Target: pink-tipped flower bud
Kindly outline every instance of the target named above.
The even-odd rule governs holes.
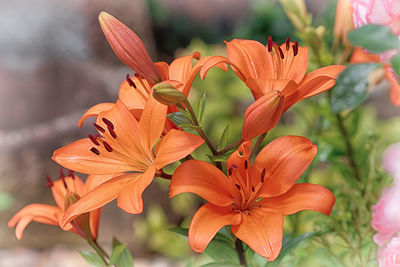
[[[245,113],[244,124],[242,128],[242,138],[245,140],[249,140],[259,135],[267,132],[276,126],[282,114],[284,106],[284,98],[283,94],[279,91],[274,91],[267,94],[260,98],[248,107]]]
[[[182,102],[186,99],[186,97],[184,93],[178,90],[172,85],[168,83],[162,83],[155,85],[153,88],[153,96],[156,100],[162,104],[167,105],[175,105]]]
[[[115,53],[122,62],[131,68],[142,77],[155,84],[161,81],[161,75],[153,61],[151,59],[141,39],[130,29],[120,21],[111,15],[103,11],[99,15],[99,20],[102,30]]]

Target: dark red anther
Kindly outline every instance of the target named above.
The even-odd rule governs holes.
[[[64,179],[65,176],[64,175],[63,169],[61,167],[59,170],[60,175],[60,179]]]
[[[105,118],[102,118],[102,121],[108,126],[113,129],[114,129],[114,124],[113,126],[112,122]]]
[[[100,151],[94,147],[93,146],[90,150],[91,152],[97,155],[100,155]]]
[[[70,170],[68,170],[68,176],[69,176],[73,179],[75,179],[74,171]]]
[[[271,52],[272,50],[273,43],[272,38],[270,35],[268,38],[267,44],[268,48],[268,52]]]
[[[95,123],[93,123],[93,124],[97,130],[103,133],[106,131],[99,125]]]
[[[228,175],[231,176],[232,174],[232,169],[230,167],[228,170]]]
[[[134,77],[139,77],[139,75],[140,74],[136,73],[135,72]]]
[[[287,37],[286,42],[286,50],[287,52],[290,48],[290,39],[291,38]]]
[[[253,184],[251,188],[252,192],[255,192],[255,189]]]
[[[244,163],[244,168],[247,169],[248,167],[248,161],[246,159]]]
[[[113,149],[107,142],[103,141],[103,144],[105,148],[108,152],[112,152],[113,150]]]
[[[235,184],[235,185],[239,191],[240,189],[241,191],[241,188],[239,184]]]
[[[293,46],[294,57],[295,56],[298,54],[298,41],[296,41]]]
[[[47,184],[45,185],[49,188],[53,186],[54,184],[50,177],[48,176],[46,176]]]
[[[96,145],[97,146],[101,145],[100,144],[97,140],[96,137],[92,136],[94,135],[89,134],[88,137],[92,143]]]
[[[261,183],[264,183],[265,180],[264,180],[266,172],[266,169],[264,168],[261,174]]]
[[[108,125],[107,124],[107,128],[113,138],[116,139],[117,137],[117,136],[114,130]]]
[[[130,86],[136,89],[137,88],[135,84],[132,79],[131,79],[129,74],[127,74],[126,77],[126,79],[129,85]]]
[[[67,184],[65,180],[65,179],[64,175],[63,177],[61,177],[62,182],[63,180],[63,184],[65,188],[65,189],[69,189],[68,188]]]
[[[281,48],[282,47],[278,47],[279,53],[281,58],[284,59],[284,54]]]

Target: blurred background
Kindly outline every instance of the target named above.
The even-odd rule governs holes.
[[[14,237],[14,230],[7,227],[7,222],[19,209],[30,203],[54,203],[50,191],[46,186],[46,174],[57,180],[60,167],[50,159],[54,150],[94,131],[88,122],[81,129],[77,127],[78,118],[91,106],[101,102],[110,102],[116,100],[120,83],[127,73],[133,73],[119,61],[104,38],[97,21],[98,12],[104,10],[114,15],[135,31],[143,40],[153,60],[170,62],[175,56],[189,54],[199,50],[204,55],[225,53],[224,40],[239,38],[255,39],[264,43],[270,34],[276,42],[281,43],[289,36],[296,41],[292,27],[278,2],[270,0],[115,0],[63,0],[0,0],[0,119],[0,266],[87,266],[75,250],[89,249],[80,237],[69,232],[63,232],[57,227],[33,223],[26,229],[23,239],[19,241]],[[193,253],[188,249],[187,242],[176,235],[165,230],[168,226],[187,225],[193,213],[200,204],[191,194],[168,201],[168,184],[159,181],[152,184],[144,193],[145,212],[141,215],[129,215],[117,208],[114,202],[105,207],[100,224],[99,242],[108,248],[113,234],[122,242],[129,244],[137,266],[175,266],[179,260]],[[251,100],[249,92],[235,75],[216,70],[204,82],[197,78],[194,84],[193,99],[204,92],[208,95],[206,114],[216,116],[211,122],[204,121],[206,129],[216,141],[228,122],[232,123],[232,139],[239,134],[242,121],[241,115]],[[306,5],[317,23],[324,23],[328,31],[332,31],[336,0],[313,1],[309,0]],[[378,110],[378,118],[389,119],[400,112],[390,105],[380,104]],[[389,99],[385,84],[369,100],[377,104]],[[289,114],[283,120],[283,125],[292,123]]]

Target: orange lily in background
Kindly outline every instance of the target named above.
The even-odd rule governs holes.
[[[295,184],[316,155],[317,149],[308,139],[298,136],[284,136],[273,141],[261,150],[252,166],[249,161],[251,141],[244,142],[227,160],[228,177],[218,169],[209,163],[197,160],[190,160],[185,162],[178,167],[172,177],[170,188],[170,197],[186,192],[195,193],[209,202],[201,207],[194,216],[191,223],[188,236],[190,245],[195,252],[203,252],[216,233],[225,225],[232,225],[231,230],[234,235],[252,248],[255,252],[271,261],[277,257],[281,249],[282,243],[283,220],[285,215],[289,215],[305,209],[317,211],[329,216],[335,202],[335,198],[331,192],[323,186],[305,183]]]
[[[59,180],[53,182],[48,176],[47,178],[48,182],[47,186],[51,188],[53,196],[57,206],[55,206],[44,204],[32,204],[28,205],[15,214],[8,223],[9,228],[16,226],[15,233],[17,238],[20,239],[23,237],[23,233],[25,229],[31,221],[52,225],[59,225],[64,231],[72,231],[86,239],[90,236],[94,240],[96,240],[101,209],[96,209],[85,215],[83,215],[75,220],[64,226],[62,226],[61,221],[65,213],[66,208],[71,204],[71,200],[78,199],[93,188],[106,180],[111,178],[111,176],[90,175],[84,184],[82,180],[71,172],[66,178],[62,174]]]
[[[248,87],[251,91],[256,101],[248,108],[253,109],[252,105],[259,106],[258,100],[262,102],[266,101],[265,96],[275,91],[279,91],[284,96],[284,103],[283,112],[296,103],[304,99],[321,93],[331,88],[335,85],[335,80],[345,66],[333,65],[318,69],[306,75],[308,60],[308,48],[298,46],[298,42],[290,42],[289,37],[285,43],[279,46],[269,36],[267,47],[257,41],[236,39],[226,43],[227,49],[227,58],[222,56],[216,56],[212,57],[206,61],[200,72],[202,80],[213,66],[227,63],[231,65],[233,70],[236,74]],[[271,123],[268,119],[263,128],[268,130],[273,128],[277,124]],[[269,116],[268,109],[264,109],[261,117]],[[274,116],[279,116],[282,114],[274,114]],[[277,96],[273,94],[270,96],[274,97]],[[245,138],[242,131],[242,137]]]
[[[164,128],[166,117],[167,106],[161,104],[150,97],[144,109],[139,123],[122,102],[118,101],[110,111],[100,113],[95,126],[99,134],[95,136],[89,134],[89,138],[79,140],[55,151],[53,157],[56,162],[70,169],[84,173],[97,174],[110,174],[121,173],[90,191],[77,202],[69,207],[64,217],[63,224],[65,225],[80,214],[85,213],[103,206],[118,197],[118,206],[128,213],[141,213],[143,209],[143,204],[141,196],[146,187],[151,183],[155,175],[161,175],[163,167],[188,155],[198,147],[203,144],[204,140],[198,136],[177,130],[171,130],[159,141],[154,154],[153,149]]]
[[[382,63],[384,67],[384,78],[389,82],[390,86],[390,96],[392,104],[396,106],[400,106],[400,86],[399,82],[396,78],[392,71],[390,65],[381,61],[379,55],[374,54],[366,52],[363,51],[365,50],[359,47],[356,47],[353,51],[352,58],[351,56],[350,63],[356,64],[359,63],[368,63],[375,62]]]

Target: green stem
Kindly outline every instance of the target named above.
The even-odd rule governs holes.
[[[231,150],[234,148],[238,147],[243,141],[244,140],[240,139],[239,140],[232,144],[222,149],[217,151],[216,154],[216,156],[218,156],[222,155]]]
[[[197,126],[196,130],[200,136],[204,139],[207,145],[215,157],[217,150],[210,140],[209,139],[207,135],[206,135],[201,127],[200,123],[198,121],[194,111],[190,103],[186,98],[183,103],[185,104],[186,108],[190,115],[195,126]]]
[[[248,266],[244,253],[243,245],[241,240],[238,238],[236,238],[235,244],[235,248],[239,258],[240,264],[246,267]]]
[[[261,145],[264,139],[268,133],[268,132],[261,134],[257,139],[255,144],[254,145],[253,149],[251,151],[250,157],[248,158],[252,158],[257,151]]]
[[[87,241],[89,244],[95,251],[105,264],[105,265],[109,265],[108,264],[107,260],[109,260],[109,256],[108,255],[101,246],[99,246],[97,242],[89,237],[87,240]]]
[[[359,169],[356,163],[353,148],[346,128],[345,128],[342,116],[339,113],[335,115],[339,128],[340,131],[345,142],[346,150],[350,165],[352,167],[353,171],[355,177],[358,182],[361,182],[361,177]]]

